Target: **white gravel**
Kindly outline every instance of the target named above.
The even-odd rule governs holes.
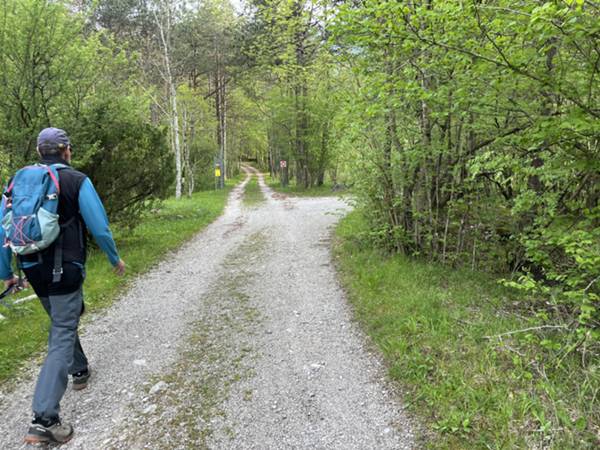
[[[353,320],[331,262],[330,241],[333,225],[350,209],[344,201],[333,197],[294,198],[272,193],[260,180],[267,201],[246,208],[242,201],[244,184],[235,190],[222,217],[147,274],[139,277],[123,297],[107,310],[87,320],[82,340],[94,371],[89,388],[80,392],[68,391],[62,403],[62,420],[74,423],[76,434],[62,449],[147,448],[284,449],[399,449],[414,448],[413,428],[402,408],[398,394],[390,387],[380,358],[368,349],[368,342]],[[19,449],[30,417],[30,403],[37,370],[33,364],[17,385],[0,397],[0,449]]]

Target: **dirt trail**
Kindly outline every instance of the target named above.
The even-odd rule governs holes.
[[[247,178],[231,195],[223,216],[153,270],[137,279],[128,292],[112,307],[87,322],[82,339],[95,373],[89,387],[83,392],[68,391],[62,403],[63,420],[74,423],[76,432],[72,441],[60,448],[71,449],[355,449],[401,449],[414,447],[411,425],[385,379],[385,370],[378,357],[368,350],[365,338],[353,321],[331,262],[330,245],[332,226],[350,209],[344,201],[333,197],[295,198],[273,193],[258,176],[265,201],[245,207],[242,193],[253,169],[246,167]],[[33,365],[15,389],[0,398],[0,449],[21,448],[37,369]]]

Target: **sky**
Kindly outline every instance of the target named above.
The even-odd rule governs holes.
[[[237,12],[243,12],[244,0],[230,0]]]

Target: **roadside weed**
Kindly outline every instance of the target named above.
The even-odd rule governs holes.
[[[498,448],[597,448],[600,413],[598,395],[600,387],[597,367],[593,365],[582,366],[574,353],[566,354],[560,364],[556,364],[553,329],[535,329],[538,318],[515,306],[523,302],[522,294],[503,287],[491,276],[467,270],[458,270],[397,255],[389,256],[367,246],[360,238],[366,227],[358,212],[354,212],[340,223],[335,251],[343,283],[347,289],[356,317],[381,350],[389,366],[389,374],[407,390],[405,401],[433,434],[425,438],[430,449]],[[532,328],[531,332],[512,332]]]
[[[245,192],[243,202],[245,206],[254,206],[264,201],[265,198],[258,184],[258,176],[255,174],[253,174],[245,188]]]

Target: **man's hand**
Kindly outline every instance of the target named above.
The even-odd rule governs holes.
[[[122,276],[125,274],[126,268],[125,262],[121,259],[120,259],[116,265],[114,267],[114,271],[117,275]]]
[[[4,280],[4,285],[6,290],[7,289],[11,286],[16,285],[18,285],[19,281],[19,277],[15,276],[12,276],[14,277]]]

